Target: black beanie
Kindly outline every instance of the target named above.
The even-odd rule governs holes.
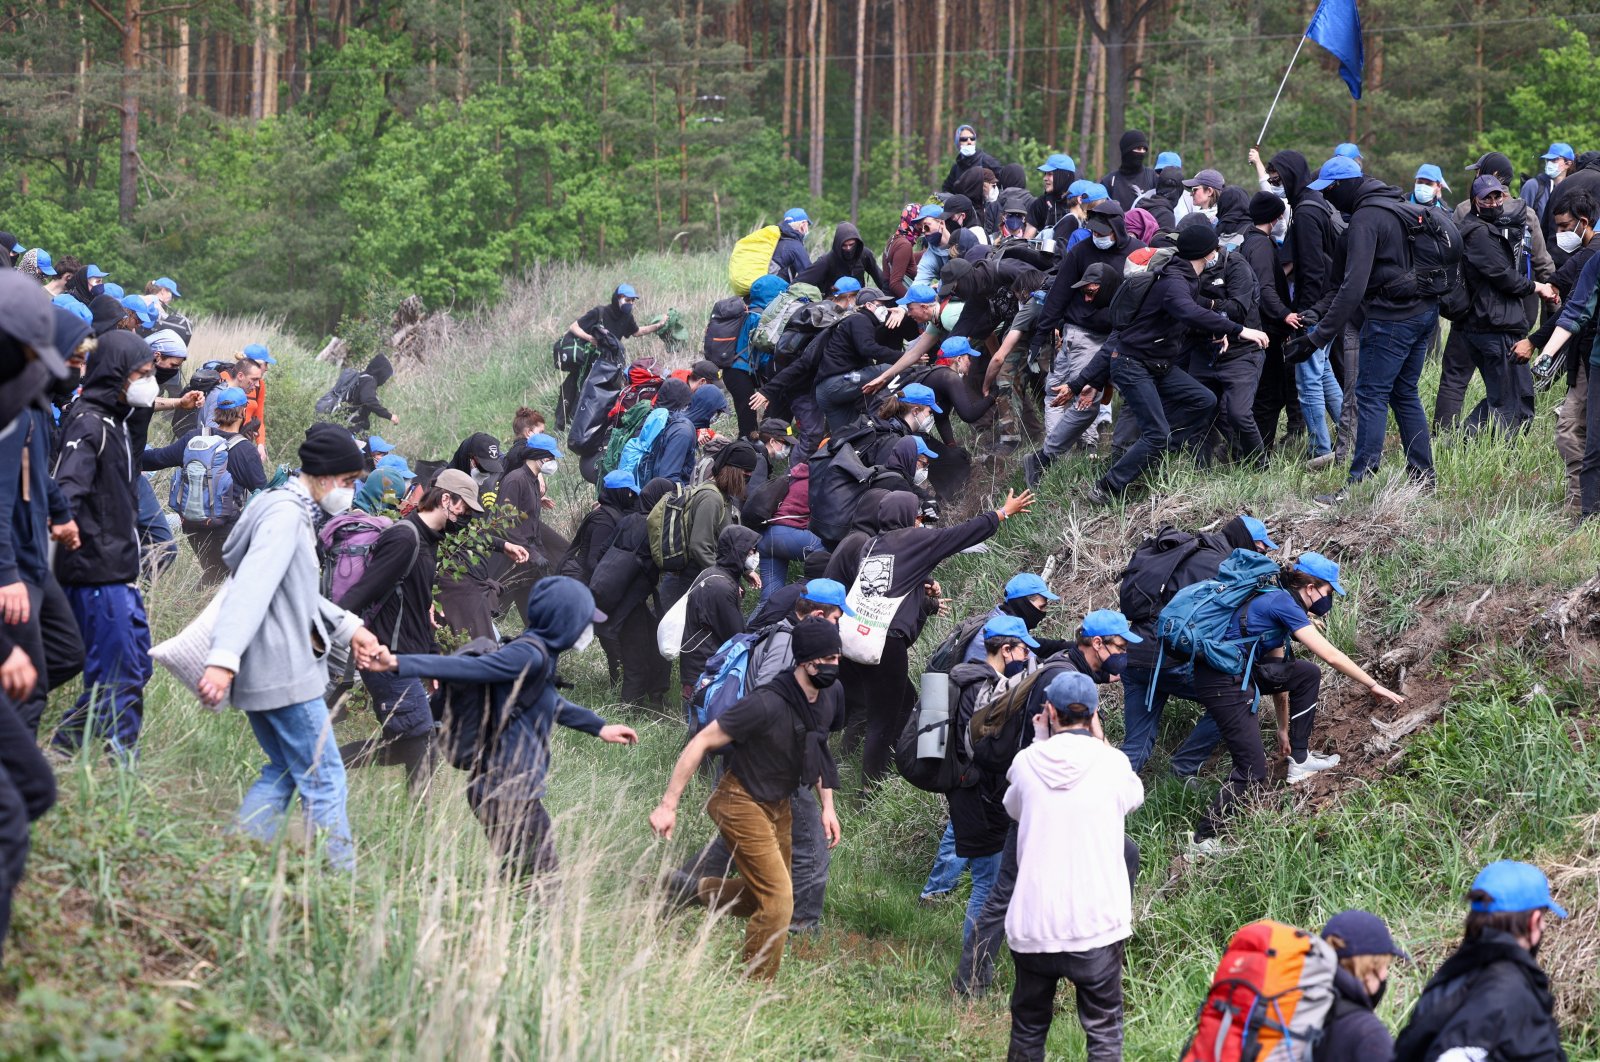
[[[791,647],[794,660],[798,665],[841,653],[841,641],[838,625],[818,616],[812,616],[800,621],[795,627],[791,636]]]
[[[310,475],[338,475],[363,471],[365,466],[364,454],[349,431],[337,425],[328,423],[316,423],[307,428],[306,437],[298,449],[301,471]]]
[[[1204,258],[1218,247],[1218,237],[1214,228],[1209,224],[1193,224],[1180,228],[1176,243],[1176,253],[1179,258],[1192,261]]]
[[[1248,205],[1248,214],[1252,224],[1268,224],[1274,222],[1285,213],[1285,201],[1277,194],[1267,191],[1259,191],[1251,199]]]
[[[691,390],[686,381],[673,377],[667,379],[660,387],[656,399],[656,405],[673,412],[683,411],[688,408],[691,397]]]
[[[737,440],[724,449],[715,462],[716,468],[730,467],[752,473],[758,465],[758,454],[754,445],[747,440]]]

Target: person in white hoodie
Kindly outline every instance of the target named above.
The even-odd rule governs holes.
[[[1064,978],[1075,986],[1077,1013],[1085,1032],[1089,1062],[1122,1059],[1123,1017],[1122,971],[1124,942],[1132,933],[1132,895],[1124,854],[1124,817],[1144,803],[1144,787],[1124,754],[1105,740],[1098,716],[1098,693],[1091,676],[1069,671],[1054,677],[1046,689],[1045,710],[1034,717],[1035,741],[1017,755],[1010,770],[1004,808],[1018,823],[1018,877],[1004,925],[1017,974],[1011,1000],[1012,1026],[1008,1062],[1043,1062],[1058,983]]]

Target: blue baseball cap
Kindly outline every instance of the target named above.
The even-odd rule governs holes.
[[[1084,199],[1091,201],[1101,200],[1110,198],[1109,190],[1103,184],[1096,182],[1089,182],[1082,194]]]
[[[847,276],[837,279],[833,284],[831,294],[836,295],[860,292],[863,286],[860,280]]]
[[[918,457],[926,457],[931,460],[939,457],[926,443],[920,435],[910,436],[916,443]]]
[[[108,276],[107,272],[102,271],[98,265],[90,263],[86,268],[86,276],[90,279],[99,279]]]
[[[929,304],[937,302],[937,294],[933,288],[923,285],[913,285],[907,289],[906,294],[896,301],[896,305]]]
[[[172,278],[163,276],[156,279],[154,284],[171,292],[174,298],[182,297],[175,282]]]
[[[1379,916],[1363,910],[1353,909],[1339,912],[1328,920],[1321,934],[1324,938],[1339,937],[1342,943],[1335,948],[1338,958],[1348,958],[1360,955],[1393,956],[1409,960],[1409,954],[1395,943],[1387,925]]]
[[[249,397],[242,388],[230,386],[218,389],[214,408],[220,410],[242,410],[249,404]]]
[[[1094,182],[1086,179],[1078,179],[1070,183],[1067,190],[1069,195],[1074,196],[1082,196],[1089,188],[1093,186]]]
[[[1440,167],[1434,164],[1422,164],[1415,174],[1415,179],[1428,180],[1442,185],[1445,183]]]
[[[530,451],[546,452],[558,459],[562,456],[556,439],[545,433],[535,433],[526,440],[525,446]]]
[[[1486,893],[1491,898],[1487,901],[1472,901],[1471,910],[1482,913],[1517,912],[1546,909],[1560,918],[1568,917],[1567,911],[1551,899],[1547,877],[1539,868],[1525,862],[1501,860],[1484,867],[1474,879],[1472,890]]]
[[[1169,151],[1159,153],[1155,162],[1154,169],[1159,170],[1171,167],[1176,167],[1181,169],[1183,165],[1181,157],[1178,153]]]
[[[1130,643],[1139,643],[1145,639],[1133,632],[1127,618],[1119,611],[1107,609],[1091,611],[1084,618],[1081,629],[1085,637],[1120,637]]]
[[[142,324],[146,327],[150,327],[155,322],[155,316],[145,298],[139,295],[125,295],[121,300],[121,304],[127,309],[134,311]]]
[[[620,283],[615,290],[614,296],[630,298],[638,298],[637,292],[631,284],[625,283]]]
[[[272,357],[266,345],[259,343],[246,344],[242,351],[242,356],[266,365],[276,365],[277,361]]]
[[[1350,142],[1346,142],[1338,145],[1334,150],[1334,155],[1354,160],[1359,160],[1363,159],[1359,146]]]
[[[1025,622],[1019,617],[1007,614],[1003,614],[990,619],[985,625],[982,633],[984,640],[1001,637],[1018,639],[1031,648],[1039,648],[1039,644],[1029,633]]]
[[[389,453],[394,450],[394,445],[376,434],[370,434],[367,440],[367,451],[377,454]]]
[[[1099,693],[1092,677],[1071,669],[1063,671],[1052,679],[1046,689],[1045,700],[1060,713],[1070,704],[1080,704],[1091,710],[1097,710]]]
[[[57,271],[53,265],[53,260],[49,252],[41,248],[35,248],[35,255],[36,265],[42,275],[49,276],[57,276]]]
[[[1569,161],[1575,161],[1575,154],[1573,149],[1568,143],[1556,142],[1551,144],[1547,152],[1540,157],[1545,160],[1563,159]]]
[[[402,455],[394,452],[390,452],[385,454],[376,461],[375,468],[394,471],[408,479],[415,478],[416,473],[408,464]]]
[[[846,600],[847,592],[842,583],[831,579],[822,578],[809,580],[805,585],[801,595],[804,599],[820,604],[840,608],[845,615],[855,617],[856,613],[849,607]]]
[[[93,313],[80,301],[66,292],[52,298],[52,304],[64,308],[86,323],[93,323]]]
[[[1034,595],[1040,595],[1051,601],[1059,600],[1059,596],[1051,592],[1042,577],[1032,572],[1022,572],[1012,577],[1005,586],[1004,599],[1009,601]]]
[[[925,385],[914,383],[902,389],[898,399],[904,404],[918,405],[927,407],[936,413],[944,413],[943,409],[937,404],[936,397],[932,389]]]
[[[123,298],[126,293],[124,289],[119,285],[108,281],[107,283],[102,286],[103,294],[109,295],[119,300]]]
[[[927,219],[941,219],[944,215],[944,210],[941,204],[934,203],[929,204],[923,204],[919,206],[916,214],[913,219],[913,222]]]
[[[937,360],[942,362],[973,354],[974,352],[969,340],[965,337],[959,336],[950,336],[943,340],[937,352]]]
[[[791,208],[784,213],[782,221],[786,223],[801,222],[809,222],[810,220],[806,211],[801,208]]]
[[[1269,549],[1275,550],[1280,547],[1271,538],[1264,522],[1257,518],[1248,514],[1241,514],[1241,521],[1253,540],[1262,543]]]
[[[609,472],[603,477],[602,486],[609,489],[625,489],[637,492],[639,488],[636,478],[630,470],[616,469]]]
[[[1336,154],[1321,166],[1317,179],[1309,183],[1307,187],[1313,190],[1323,190],[1336,180],[1363,177],[1362,170],[1353,159]]]
[[[1343,596],[1347,593],[1339,581],[1339,565],[1318,552],[1309,551],[1301,553],[1293,566],[1294,570],[1310,575],[1320,580],[1328,582],[1336,593]]]
[[[1037,171],[1044,172],[1066,171],[1076,173],[1077,165],[1071,157],[1065,154],[1058,153],[1049,155],[1044,164],[1037,167]]]

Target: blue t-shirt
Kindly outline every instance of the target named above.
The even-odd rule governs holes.
[[[1310,625],[1310,619],[1298,600],[1288,591],[1280,589],[1260,594],[1254,597],[1243,611],[1245,631],[1250,637],[1261,636],[1260,649],[1264,652],[1282,647],[1293,632]],[[1231,640],[1243,637],[1237,617],[1230,624],[1226,637]]]

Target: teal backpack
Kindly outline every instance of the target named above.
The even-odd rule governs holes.
[[[1247,687],[1261,636],[1244,634],[1232,640],[1226,636],[1236,616],[1244,632],[1243,612],[1257,595],[1279,588],[1280,569],[1274,561],[1254,551],[1237,547],[1219,568],[1217,577],[1190,585],[1178,591],[1159,614],[1155,632],[1160,641],[1156,669],[1159,673],[1164,655],[1168,650],[1185,662],[1202,661],[1221,674],[1242,675],[1242,688]]]

